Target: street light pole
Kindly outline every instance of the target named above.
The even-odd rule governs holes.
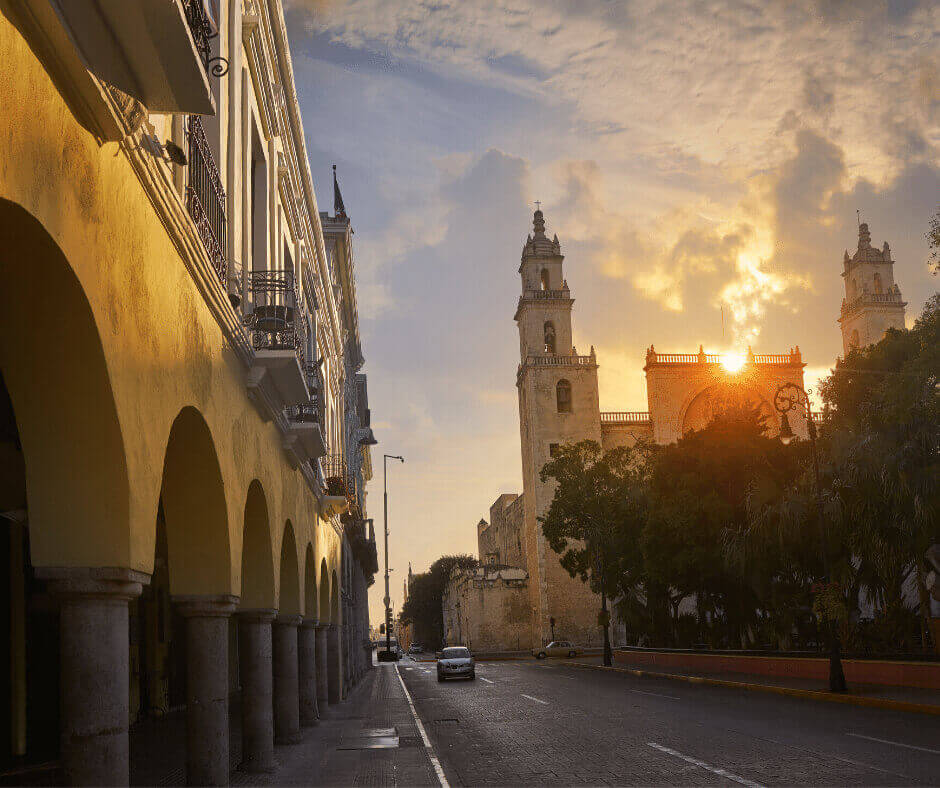
[[[391,458],[404,463],[404,457],[384,454],[383,459],[383,507],[384,543],[384,570],[385,592],[384,600],[385,610],[386,652],[390,654],[390,635],[391,617],[388,558],[388,519],[387,460]]]
[[[786,414],[801,404],[805,407],[808,434],[811,446],[813,468],[814,498],[821,541],[824,577],[823,581],[827,586],[831,580],[830,562],[821,494],[821,486],[817,447],[817,434],[811,411],[810,390],[805,390],[791,381],[780,386],[775,393],[774,402],[775,409],[781,414],[780,439],[786,445],[795,437]],[[837,628],[831,618],[827,623],[829,642],[829,687],[831,692],[843,693],[848,691],[841,661],[841,646]]]

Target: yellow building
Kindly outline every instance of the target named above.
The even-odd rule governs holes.
[[[366,588],[376,570],[374,535],[364,519],[371,436],[358,330],[349,222],[339,199],[333,218],[319,212],[308,165],[281,5],[277,0],[136,0],[132,3],[79,0],[0,0],[0,306],[2,575],[4,724],[0,730],[0,771],[27,775],[32,764],[55,762],[65,783],[114,784],[129,780],[129,725],[187,706],[187,780],[220,785],[230,778],[229,695],[241,694],[243,768],[270,770],[274,743],[297,741],[301,725],[316,724],[319,704],[336,703],[368,667]]]

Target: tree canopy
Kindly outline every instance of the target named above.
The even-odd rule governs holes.
[[[443,600],[444,592],[452,571],[456,568],[463,569],[472,569],[478,567],[478,560],[469,555],[462,554],[443,556],[432,563],[427,572],[413,576],[408,597],[401,609],[400,620],[414,625],[414,640],[430,647],[435,647],[443,641]]]

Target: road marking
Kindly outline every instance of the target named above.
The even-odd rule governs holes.
[[[528,699],[541,704],[545,705],[549,705],[548,702],[526,694],[521,694],[521,696]]]
[[[940,750],[907,744],[859,734],[852,733],[848,733],[845,735],[853,737],[895,746],[934,754],[940,755]]]
[[[760,784],[739,776],[717,767],[713,766],[693,757],[682,754],[675,750],[658,744],[654,742],[648,742],[648,746],[660,751],[666,753],[725,778],[746,786],[750,788],[763,788]]]
[[[662,694],[651,692],[636,690],[627,690],[630,692],[652,696],[665,698],[677,700],[682,700],[679,697]]]
[[[425,747],[428,756],[436,773],[441,788],[450,788],[442,767],[440,762],[434,752],[433,748],[422,723],[417,713],[410,694],[406,686],[400,671],[396,665],[396,671],[407,701]]]
[[[486,678],[481,676],[482,677],[479,677],[481,681],[492,684],[495,683],[491,680]]]

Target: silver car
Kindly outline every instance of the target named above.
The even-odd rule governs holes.
[[[447,647],[437,654],[437,676],[439,683],[448,678],[464,677],[475,680],[475,664],[471,653],[467,647]]]

